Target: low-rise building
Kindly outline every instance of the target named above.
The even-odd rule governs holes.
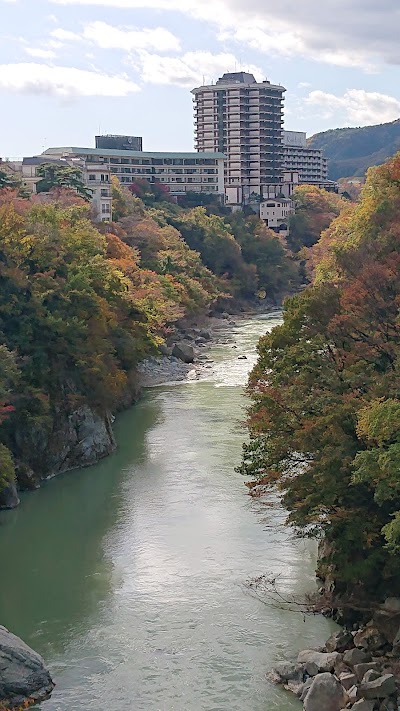
[[[294,213],[295,209],[292,200],[282,197],[280,198],[270,199],[260,203],[260,219],[263,220],[268,228],[284,236],[289,234],[289,216]]]

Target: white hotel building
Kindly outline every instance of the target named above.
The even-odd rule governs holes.
[[[48,160],[61,160],[81,168],[84,181],[93,192],[93,205],[100,219],[105,220],[110,219],[112,211],[111,176],[115,175],[123,185],[128,185],[139,179],[144,179],[152,183],[160,183],[166,186],[172,196],[184,195],[189,191],[212,194],[223,200],[224,192],[224,176],[223,171],[224,157],[221,153],[207,152],[202,153],[190,152],[154,152],[92,148],[58,147],[46,149],[39,158],[44,162]]]
[[[192,90],[194,105],[195,143],[198,151],[218,151],[225,154],[225,188],[226,204],[235,208],[241,207],[264,196],[266,185],[278,184],[282,181],[283,165],[282,135],[284,87],[272,84],[268,81],[257,82],[253,75],[245,72],[225,73],[215,84],[201,86]]]

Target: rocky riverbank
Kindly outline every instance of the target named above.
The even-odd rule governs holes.
[[[242,314],[238,316],[233,316],[227,313],[222,313],[220,317],[209,317],[202,327],[195,327],[191,326],[175,331],[164,345],[160,346],[160,355],[151,357],[143,361],[138,367],[139,383],[141,387],[149,387],[186,380],[197,380],[213,365],[213,361],[207,353],[212,345],[226,342],[226,337],[230,329],[234,328],[239,320],[249,316]],[[238,352],[238,358],[245,357]]]
[[[400,598],[388,598],[384,604],[377,608],[371,620],[365,625],[352,630],[343,629],[330,637],[323,648],[300,651],[296,662],[278,663],[268,677],[273,683],[281,684],[286,689],[296,694],[302,700],[304,711],[339,711],[343,709],[351,709],[355,711],[399,711],[400,704]]]
[[[34,651],[20,639],[10,632],[4,627],[0,626],[0,711],[10,711],[14,709],[25,709],[34,704],[43,700],[49,696],[54,688],[54,684],[41,656]]]

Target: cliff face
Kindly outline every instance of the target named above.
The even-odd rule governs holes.
[[[100,414],[85,403],[69,414],[60,412],[55,418],[51,432],[39,427],[15,431],[15,441],[19,464],[17,464],[17,486],[21,490],[38,488],[42,481],[72,469],[92,465],[112,452],[116,446],[112,429],[110,413]],[[12,484],[0,493],[0,508],[13,508],[19,504],[19,500],[15,485]]]

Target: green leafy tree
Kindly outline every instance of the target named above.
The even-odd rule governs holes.
[[[9,188],[15,189],[20,187],[20,180],[16,177],[7,172],[0,169],[0,189]]]
[[[37,193],[45,192],[49,192],[53,189],[58,188],[69,188],[73,190],[82,198],[89,202],[92,196],[92,192],[84,183],[82,177],[82,171],[78,168],[67,165],[62,165],[50,162],[38,166],[36,173],[41,179],[36,186]]]

